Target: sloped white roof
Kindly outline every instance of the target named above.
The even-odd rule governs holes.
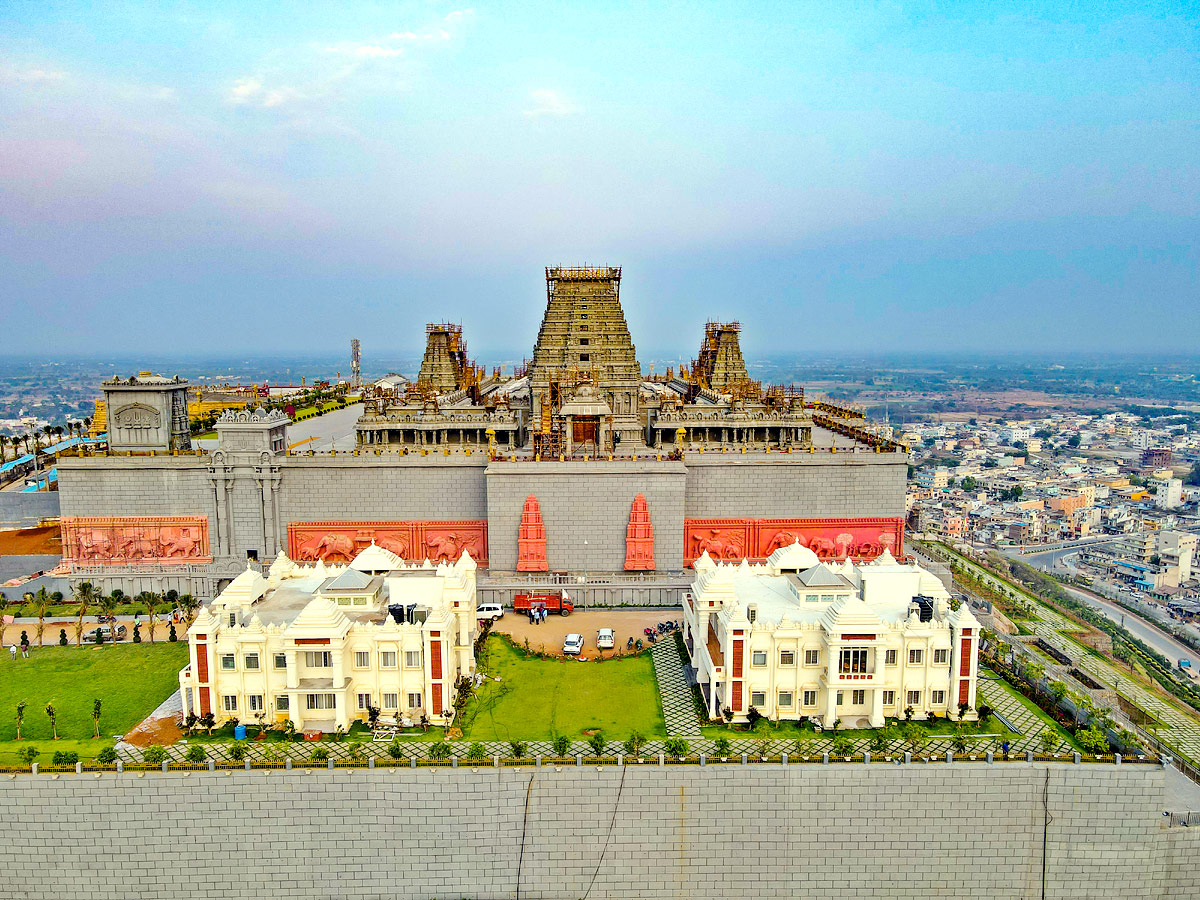
[[[819,564],[819,559],[815,552],[801,544],[797,540],[790,545],[778,548],[770,554],[766,561],[767,565],[776,571],[789,570],[803,571]]]
[[[352,568],[348,568],[321,588],[325,591],[362,591],[368,589],[375,577]]]
[[[404,559],[391,551],[376,544],[373,542],[357,554],[350,564],[350,568],[363,572],[391,571],[405,567]]]
[[[248,562],[247,568],[232,581],[221,594],[218,599],[229,605],[250,605],[262,598],[267,591],[269,586],[267,582],[258,571],[251,567]]]
[[[291,637],[307,635],[330,637],[344,634],[351,624],[350,620],[341,612],[336,604],[327,598],[317,596],[312,599],[288,626],[285,633]]]

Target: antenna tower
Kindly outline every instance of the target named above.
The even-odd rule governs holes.
[[[351,359],[352,387],[357,388],[361,386],[361,360],[360,343],[359,339],[355,338],[351,340]]]

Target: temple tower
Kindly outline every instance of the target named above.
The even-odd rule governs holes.
[[[439,392],[450,392],[467,386],[467,373],[470,366],[467,359],[466,348],[461,326],[449,323],[429,323],[426,328],[427,344],[418,378],[418,385]]]
[[[625,441],[640,440],[639,401],[642,374],[619,298],[621,271],[620,267],[547,267],[547,306],[529,370],[534,428],[549,427],[563,403],[571,398],[579,384],[594,384],[600,400],[608,406],[607,421],[597,422],[599,443],[610,447],[612,434]],[[572,427],[580,431],[575,443],[585,442],[589,437],[583,433],[593,425],[579,417]]]
[[[693,374],[703,386],[719,393],[726,393],[731,385],[748,381],[749,377],[740,348],[740,322],[721,323],[710,320],[705,327],[705,334],[699,356],[693,363]]]

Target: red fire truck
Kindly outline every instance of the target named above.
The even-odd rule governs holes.
[[[574,609],[573,603],[565,590],[560,591],[523,594],[514,595],[513,608],[515,612],[529,613],[531,609],[543,608],[548,612],[556,612],[563,616],[568,616]]]

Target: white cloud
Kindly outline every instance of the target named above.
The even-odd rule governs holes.
[[[20,68],[12,66],[7,66],[0,70],[0,78],[7,81],[30,84],[62,82],[68,77],[66,72],[35,67],[27,68]]]
[[[227,94],[227,102],[233,105],[247,105],[270,108],[305,97],[304,93],[290,86],[266,87],[259,78],[247,77],[237,81]]]
[[[533,103],[532,108],[524,110],[524,116],[531,118],[538,118],[548,116],[558,117],[570,115],[579,112],[579,107],[567,98],[559,91],[551,89],[538,89],[531,92],[530,98]]]
[[[251,102],[262,93],[262,84],[258,79],[250,78],[244,78],[235,83],[228,93],[228,102],[235,104],[243,104]]]

